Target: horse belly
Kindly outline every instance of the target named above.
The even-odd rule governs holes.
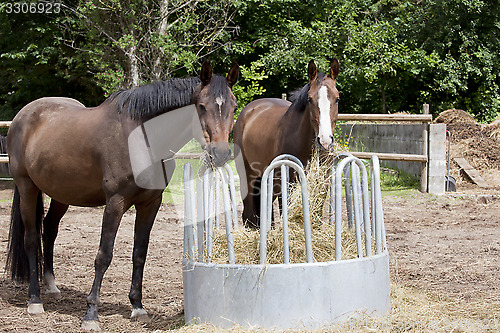
[[[56,157],[47,155],[33,161],[29,169],[29,175],[38,188],[52,198],[64,204],[79,206],[95,206],[105,204],[106,200],[105,194],[103,190],[103,180],[102,171],[82,159],[73,159],[68,156],[60,155]],[[50,162],[46,161],[50,158]]]
[[[25,149],[24,163],[29,176],[40,190],[59,202],[71,205],[84,206],[93,206],[105,204],[105,195],[103,189],[103,174],[98,152],[91,142],[92,140],[88,130],[80,128],[75,124],[61,123],[53,118],[51,122],[46,122],[28,140]]]

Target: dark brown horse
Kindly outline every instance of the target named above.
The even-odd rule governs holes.
[[[298,157],[305,166],[315,144],[321,149],[328,150],[333,144],[333,130],[338,117],[338,111],[339,93],[336,87],[336,80],[339,70],[338,60],[334,59],[330,67],[328,75],[318,73],[315,63],[311,60],[308,66],[308,72],[309,82],[295,94],[293,103],[280,99],[266,98],[253,101],[243,108],[236,122],[234,131],[235,147],[235,152],[241,151],[243,163],[239,162],[237,166],[240,176],[246,174],[246,179],[241,179],[241,190],[244,205],[243,216],[243,223],[255,227],[259,227],[260,203],[260,179],[265,169],[275,157],[284,154],[290,154]]]
[[[67,98],[42,98],[27,105],[16,115],[8,132],[8,149],[10,161],[10,169],[16,185],[12,213],[7,265],[13,279],[29,281],[29,294],[28,313],[43,313],[39,281],[42,276],[49,293],[60,293],[55,283],[53,267],[53,251],[59,223],[69,205],[84,206],[105,205],[100,243],[95,261],[95,277],[90,293],[87,298],[87,311],[81,326],[87,329],[98,329],[98,303],[103,276],[111,262],[116,234],[123,214],[134,204],[137,212],[135,221],[132,282],[129,296],[132,306],[131,319],[146,319],[147,314],[142,305],[142,288],[143,272],[151,229],[162,199],[163,188],[144,188],[137,183],[137,176],[133,171],[133,164],[142,164],[129,152],[136,151],[140,145],[130,139],[134,130],[147,133],[149,127],[166,114],[177,112],[182,107],[191,106],[204,139],[203,145],[213,164],[222,165],[230,158],[228,138],[233,126],[236,100],[230,88],[237,80],[239,69],[235,63],[226,77],[212,74],[212,68],[207,60],[202,67],[201,76],[155,83],[141,87],[117,92],[96,108],[87,108],[78,101]],[[165,124],[164,136],[175,141],[178,132],[166,130],[187,125],[171,124],[168,119]],[[42,191],[51,198],[50,208],[43,219]],[[151,152],[148,139],[144,133],[146,156]],[[158,161],[157,165],[163,165],[163,161]],[[136,145],[133,151],[131,141]],[[170,168],[174,161],[168,161]],[[163,189],[168,182],[166,177]]]

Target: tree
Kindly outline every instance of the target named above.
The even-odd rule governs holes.
[[[219,1],[185,0],[80,0],[75,8],[67,7],[77,18],[77,26],[64,26],[67,37],[66,44],[89,55],[88,67],[94,74],[99,85],[108,93],[120,88],[130,88],[154,80],[161,80],[191,72],[200,65],[200,60],[206,57],[216,50],[224,46],[223,37],[235,29],[229,25],[234,12],[229,0]]]
[[[415,26],[412,32],[420,47],[427,52],[433,51],[440,56],[435,70],[424,73],[422,80],[431,89],[427,89],[430,102],[441,109],[452,108],[459,108],[467,110],[476,116],[479,120],[490,121],[497,117],[500,107],[500,79],[499,75],[500,67],[500,8],[495,1],[442,0],[438,1],[434,0],[424,2],[418,20],[421,26]]]
[[[341,112],[395,112],[399,111],[420,112],[422,103],[429,103],[434,112],[453,107],[466,109],[482,120],[491,120],[499,111],[499,86],[500,8],[493,1],[445,0],[441,1],[387,0],[382,1],[368,0],[300,0],[234,1],[238,11],[234,21],[241,27],[241,32],[231,44],[231,50],[241,63],[259,62],[267,77],[262,83],[266,95],[277,97],[283,93],[306,83],[305,70],[308,61],[313,58],[324,71],[333,56],[340,60],[341,70],[338,82],[341,94]]]
[[[66,96],[76,98],[87,104],[94,105],[102,100],[102,92],[88,73],[79,56],[75,51],[64,46],[61,42],[61,33],[58,28],[58,23],[69,18],[56,13],[47,14],[17,13],[7,13],[6,6],[8,2],[0,3],[0,118],[10,120],[25,105],[35,99],[45,96]]]

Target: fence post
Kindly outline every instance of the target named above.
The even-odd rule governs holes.
[[[422,162],[421,176],[420,181],[421,179],[421,192],[425,192],[424,193],[428,192],[428,162]],[[423,129],[422,134],[422,155],[426,156],[430,156],[428,154],[428,130],[429,124],[423,121],[422,126]],[[425,114],[429,114],[429,104],[423,104],[422,113]]]
[[[446,156],[446,124],[431,124],[429,127],[429,145],[428,178],[428,192],[434,194],[445,194]]]

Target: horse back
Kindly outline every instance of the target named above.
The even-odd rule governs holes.
[[[102,156],[103,142],[107,140],[112,140],[115,123],[109,120],[111,116],[102,107],[92,108],[86,108],[82,103],[70,98],[50,97],[36,100],[28,104],[20,110],[13,120],[8,132],[7,139],[11,173],[14,179],[23,177],[31,179],[39,189],[58,201],[69,204],[87,206],[102,204],[105,199],[102,186],[103,182]]]
[[[244,159],[253,170],[261,173],[276,155],[280,145],[279,124],[291,103],[283,99],[269,98],[264,98],[253,101],[243,108],[236,122],[234,132],[235,143],[241,150]]]

